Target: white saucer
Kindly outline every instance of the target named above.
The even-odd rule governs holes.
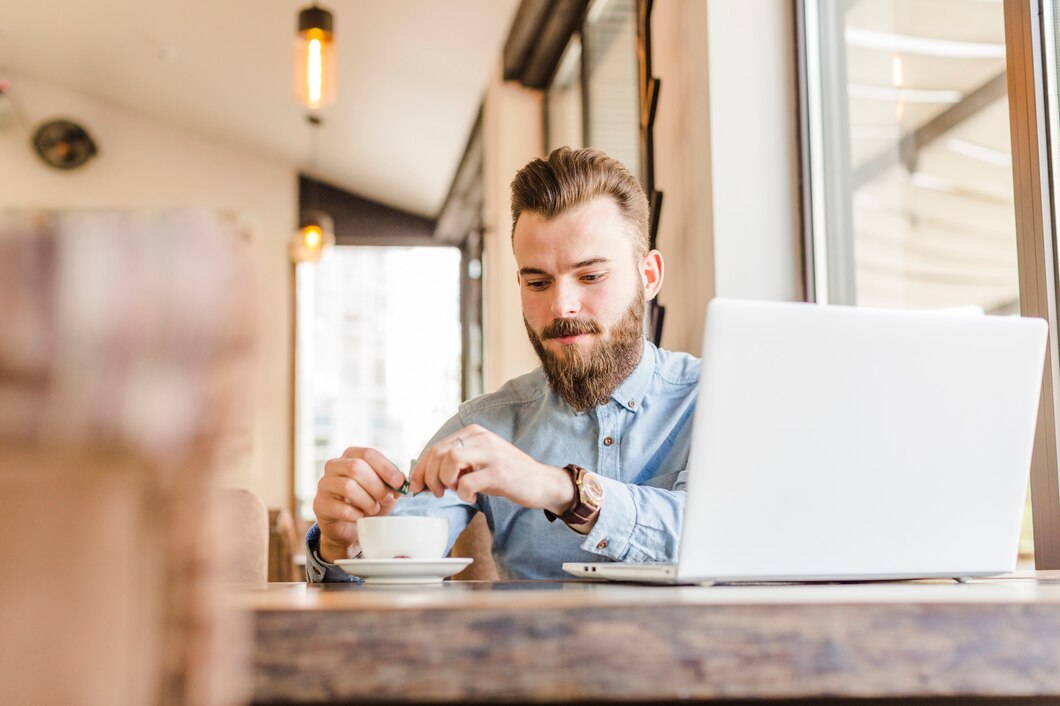
[[[389,559],[357,559],[339,560],[335,563],[349,574],[363,578],[367,584],[416,584],[437,583],[461,570],[472,562],[472,558],[458,558],[454,557],[429,560],[393,558]]]

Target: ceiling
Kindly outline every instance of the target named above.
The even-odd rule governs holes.
[[[6,71],[81,92],[177,128],[270,156],[364,197],[423,216],[435,218],[451,182],[488,81],[496,66],[519,0],[329,0],[323,5],[334,12],[338,67],[337,102],[319,111],[324,123],[316,129],[308,124],[305,110],[292,97],[293,40],[297,13],[309,0],[93,0],[61,0],[57,2],[6,2],[0,15],[0,80]],[[17,84],[9,92],[17,101]]]

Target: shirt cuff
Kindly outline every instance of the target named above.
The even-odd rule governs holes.
[[[309,530],[306,536],[306,566],[307,582],[314,583],[353,582],[361,582],[360,578],[350,575],[337,566],[322,559],[319,554],[320,530],[318,525],[314,524]]]
[[[582,550],[618,561],[649,561],[648,557],[635,556],[631,555],[631,541],[636,527],[637,509],[631,490],[625,483],[596,474],[603,488],[603,502],[596,522],[581,545]]]

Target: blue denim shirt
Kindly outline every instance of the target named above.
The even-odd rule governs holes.
[[[464,503],[452,490],[439,499],[428,493],[401,498],[392,514],[446,516],[450,521],[450,548],[477,510],[484,513],[493,535],[493,554],[502,578],[563,578],[562,562],[573,561],[671,562],[677,558],[693,414],[700,367],[699,359],[687,354],[664,351],[645,341],[643,357],[631,375],[616,389],[607,403],[585,412],[576,412],[550,389],[541,368],[508,382],[496,392],[465,402],[427,446],[474,422],[508,440],[536,460],[558,467],[574,463],[598,474],[604,489],[603,504],[596,524],[587,536],[578,534],[560,521],[549,523],[541,509],[527,509],[503,498],[479,495],[475,504]],[[354,580],[339,569],[318,558],[319,530],[315,525],[307,536],[307,573],[310,581]]]

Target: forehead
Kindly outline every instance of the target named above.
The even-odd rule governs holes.
[[[611,198],[601,197],[550,220],[532,212],[521,214],[513,232],[513,248],[518,267],[534,267],[550,270],[562,270],[574,263],[598,257],[624,262],[632,259],[633,245],[628,224],[616,203]]]

